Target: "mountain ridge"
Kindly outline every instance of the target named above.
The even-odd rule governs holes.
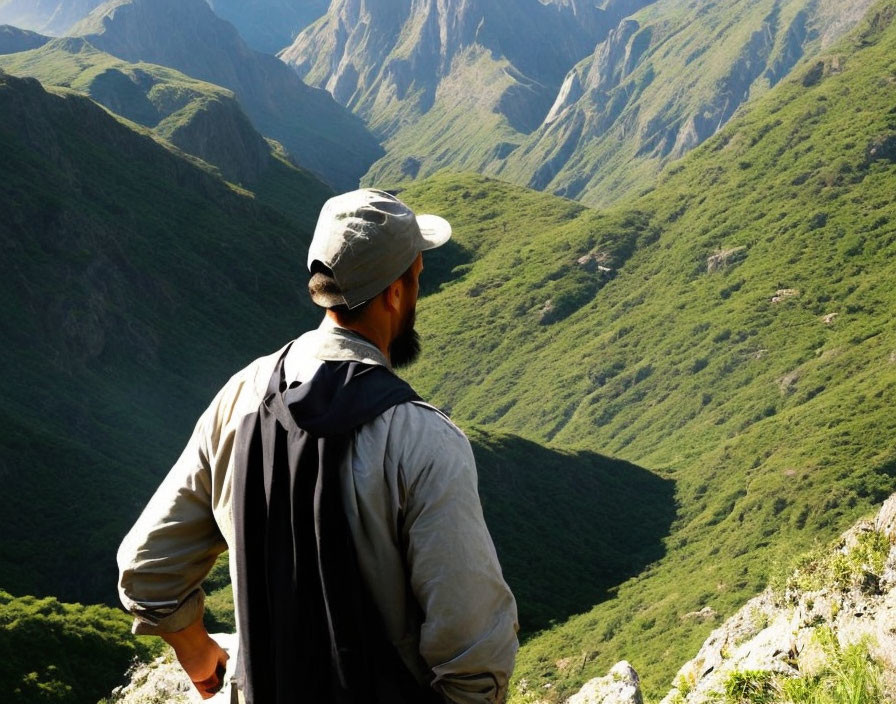
[[[381,153],[381,148],[359,120],[339,106],[326,92],[307,86],[275,57],[251,50],[232,25],[216,16],[204,0],[109,0],[72,28],[70,34],[85,38],[98,49],[130,62],[142,61],[173,68],[195,78],[232,90],[258,131],[280,142],[299,164],[320,176],[331,185],[343,190],[355,187],[360,176]]]

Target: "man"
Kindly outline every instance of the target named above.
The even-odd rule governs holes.
[[[229,380],[200,419],[187,447],[119,548],[120,594],[125,607],[135,615],[135,633],[160,635],[174,648],[179,661],[205,699],[216,691],[227,654],[209,637],[202,623],[203,595],[200,585],[218,554],[229,547],[238,622],[251,612],[240,589],[251,582],[257,550],[246,556],[239,548],[259,532],[240,527],[247,518],[239,510],[254,474],[241,465],[250,444],[245,424],[277,397],[270,389],[286,390],[319,388],[321,374],[346,362],[363,371],[375,370],[385,382],[403,385],[388,372],[413,360],[419,349],[413,325],[424,251],[445,244],[452,232],[447,222],[438,216],[415,215],[405,204],[383,191],[364,189],[331,198],[321,211],[308,256],[310,297],[327,311],[322,325],[272,355],[258,359]],[[385,640],[413,679],[446,702],[466,703],[503,702],[517,647],[516,604],[503,578],[481,511],[473,456],[467,438],[439,411],[415,399],[393,404],[350,431],[338,477],[342,507],[360,576]],[[296,701],[303,701],[303,682],[295,682]],[[267,502],[276,499],[277,492],[267,487]],[[379,701],[372,693],[355,701]],[[270,614],[276,628],[279,610]],[[299,571],[299,582],[309,573]]]

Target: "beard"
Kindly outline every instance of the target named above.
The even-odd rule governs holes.
[[[421,348],[420,338],[415,328],[415,310],[412,310],[409,315],[401,331],[392,342],[389,348],[391,365],[396,369],[406,367],[412,363],[418,358]]]

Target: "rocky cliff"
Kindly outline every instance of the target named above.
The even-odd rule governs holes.
[[[781,81],[803,56],[823,48],[854,26],[872,3],[868,0],[846,3],[831,3],[814,0],[764,0],[752,3],[729,0],[720,3],[684,5],[676,0],[661,0],[619,22],[589,56],[567,74],[550,110],[540,127],[496,171],[503,177],[596,205],[605,205],[638,188],[649,186],[661,168],[716,133],[746,101]]]
[[[388,158],[372,169],[370,178],[425,175],[442,166],[481,169],[500,159],[541,122],[569,66],[585,56],[620,18],[647,1],[609,2],[603,10],[588,2],[568,1],[543,4],[537,0],[471,0],[467,2],[438,2],[434,0],[394,0],[390,2],[339,0],[332,4],[326,16],[304,31],[280,57],[310,83],[328,89],[338,101],[365,119],[375,132],[388,141]]]
[[[204,0],[111,0],[98,8],[70,31],[74,35],[81,36],[101,50],[131,62],[143,61],[173,68],[190,76],[232,90],[258,131],[281,142],[298,163],[319,175],[334,187],[347,189],[355,186],[372,161],[381,155],[380,146],[361,122],[339,105],[324,91],[307,86],[275,57],[254,51],[245,43],[232,25],[216,16]]]
[[[708,704],[719,701],[734,704],[837,702],[888,704],[896,701],[896,494],[892,495],[872,520],[862,521],[839,538],[833,546],[801,557],[795,568],[749,602],[710,635],[695,658],[682,666],[662,704]],[[607,676],[589,681],[567,704],[642,704],[638,675],[625,662],[618,664]],[[709,609],[688,616],[692,618],[713,618]]]

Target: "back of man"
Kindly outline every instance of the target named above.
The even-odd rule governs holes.
[[[354,431],[339,477],[345,515],[362,576],[387,639],[416,681],[429,684],[448,702],[498,702],[503,699],[517,647],[515,603],[503,579],[481,512],[473,456],[465,436],[443,415],[425,403],[407,402],[394,405]],[[215,671],[224,658],[201,629],[202,595],[200,584],[218,553],[231,546],[231,574],[238,575],[244,557],[236,550],[233,520],[234,449],[241,421],[263,401],[282,350],[253,363],[232,378],[201,417],[187,448],[124,542],[119,552],[122,600],[137,618],[136,632],[162,634],[172,645],[197,687],[206,693],[215,688]],[[366,318],[384,317],[366,334],[340,324],[340,316],[331,310],[321,327],[298,338],[283,359],[283,374],[288,386],[309,382],[324,362],[351,362],[391,369],[392,344],[414,316],[406,300],[411,289],[395,286],[393,304],[389,304],[389,289]],[[296,682],[297,701],[301,699],[302,683]]]

